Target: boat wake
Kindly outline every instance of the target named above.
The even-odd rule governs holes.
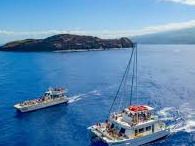
[[[183,130],[189,133],[194,132],[195,130],[195,109],[192,108],[189,103],[186,103],[182,105],[180,109],[181,113],[182,113],[185,120],[185,122],[183,126],[184,127],[182,127],[179,129],[177,130]]]
[[[73,103],[83,99],[83,98],[88,97],[90,96],[88,95],[98,96],[102,95],[100,93],[100,91],[96,90],[92,90],[94,91],[91,91],[87,93],[80,94],[73,96],[69,97],[69,99],[68,103]]]
[[[99,90],[95,90],[88,92],[87,96],[88,95],[90,95],[101,96],[101,94]]]
[[[170,128],[171,132],[174,133],[182,131],[190,133],[194,131],[195,131],[195,110],[189,108],[188,104],[184,104],[178,109],[174,107],[166,107],[159,111],[158,114],[161,119],[167,122],[167,124]]]
[[[82,96],[86,95],[84,94],[78,94],[80,95],[76,95],[68,98],[68,100],[69,98],[68,103],[72,103],[78,101],[82,99]]]

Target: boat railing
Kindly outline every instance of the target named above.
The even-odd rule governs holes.
[[[48,91],[53,92],[65,93],[69,91],[68,90],[63,88],[49,88]]]
[[[129,137],[127,136],[126,135],[119,132],[114,128],[111,128],[109,123],[103,123],[105,124],[101,123],[102,124],[98,123],[97,122],[96,127],[95,129],[100,133],[106,137],[111,140],[116,140],[114,139],[121,140],[126,139]]]
[[[154,115],[152,115],[150,119],[153,120],[158,120],[158,116]]]
[[[30,106],[38,104],[45,102],[47,102],[53,100],[55,100],[49,96],[44,96],[36,99],[30,100],[28,100],[23,102],[18,105],[23,106]]]

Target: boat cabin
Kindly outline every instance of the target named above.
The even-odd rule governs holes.
[[[63,97],[64,96],[66,92],[65,89],[61,88],[49,88],[47,92],[45,92],[44,97],[49,97],[54,98]]]
[[[148,106],[142,105],[136,106],[138,105],[133,105],[135,106],[130,106],[122,111],[122,120],[126,122],[131,125],[135,125],[139,123],[142,123],[151,119],[151,115],[152,115],[153,108]]]
[[[130,138],[131,137],[137,137],[150,134],[155,132],[159,130],[159,123],[157,119],[156,119],[152,116],[153,110],[153,108],[148,106],[142,105],[138,106],[131,106],[125,109],[120,113],[115,114],[111,116],[109,123],[108,131],[112,133],[115,133],[116,135]]]

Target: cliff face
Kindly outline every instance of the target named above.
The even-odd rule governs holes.
[[[98,49],[121,48],[129,48],[133,46],[133,45],[132,41],[127,38],[113,39],[101,39],[97,37],[88,36],[84,36],[67,34],[58,34],[60,35],[55,35],[47,38],[45,39],[29,39],[18,41],[11,42],[6,44],[5,45],[0,47],[0,51],[51,51],[70,50],[81,50],[88,49],[86,50],[94,49]]]

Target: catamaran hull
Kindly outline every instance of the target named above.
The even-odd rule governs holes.
[[[96,143],[96,142],[100,143],[98,142],[103,142],[103,143],[108,145],[109,146],[138,146],[153,142],[163,138],[169,135],[170,134],[170,130],[168,129],[157,132],[154,133],[146,136],[140,137],[133,139],[126,140],[122,141],[109,141],[109,142],[104,139],[104,138],[101,134],[94,132],[96,131],[91,131],[91,128],[90,130],[90,135],[92,142]]]
[[[68,101],[68,99],[61,99],[59,100],[58,100],[46,103],[42,103],[28,107],[21,107],[17,105],[14,106],[18,111],[23,112],[28,112],[37,110],[53,106],[60,104],[67,103]]]

